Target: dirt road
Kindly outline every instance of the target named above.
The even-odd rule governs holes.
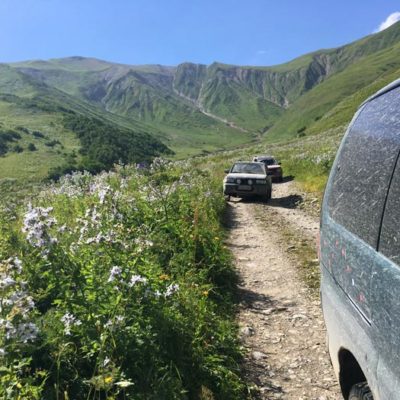
[[[252,201],[234,200],[229,203],[230,234],[228,244],[233,252],[241,279],[241,300],[239,318],[240,331],[243,343],[248,351],[243,368],[248,381],[254,385],[261,399],[330,400],[342,399],[328,356],[325,343],[325,330],[318,296],[307,287],[300,275],[296,258],[292,253],[294,245],[289,245],[282,233],[283,229],[292,232],[299,242],[309,246],[314,242],[318,227],[318,218],[310,216],[299,207],[303,196],[297,192],[293,182],[285,182],[273,186],[273,198],[269,204],[265,204]]]

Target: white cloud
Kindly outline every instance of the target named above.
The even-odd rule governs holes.
[[[388,16],[386,20],[381,23],[378,29],[375,30],[375,32],[379,32],[384,30],[385,29],[386,29],[395,23],[399,21],[400,21],[400,12],[394,12]]]

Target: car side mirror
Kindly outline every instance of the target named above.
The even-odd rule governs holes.
[[[278,162],[278,165],[281,165],[281,162]]]
[[[225,169],[224,171],[226,174],[229,173],[229,169]]]

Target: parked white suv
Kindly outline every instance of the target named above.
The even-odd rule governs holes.
[[[267,175],[265,164],[261,162],[236,162],[230,169],[225,171],[227,174],[223,182],[223,192],[229,201],[230,196],[242,198],[256,196],[261,197],[264,201],[268,201],[271,197],[272,187],[271,177]]]

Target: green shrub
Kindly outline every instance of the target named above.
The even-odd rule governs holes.
[[[24,148],[23,150],[23,147],[17,144],[18,145],[14,145],[12,150],[17,153],[19,153],[23,152]]]

